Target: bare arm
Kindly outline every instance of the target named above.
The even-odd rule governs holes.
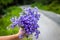
[[[2,36],[1,35],[0,40],[23,40],[19,38],[19,34],[20,35],[24,33],[20,30],[22,30],[21,27],[18,34],[16,34],[8,36]]]
[[[13,35],[7,36],[2,36],[1,35],[0,40],[19,40],[19,38],[17,34]]]

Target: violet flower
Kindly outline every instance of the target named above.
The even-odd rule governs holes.
[[[28,36],[34,33],[35,33],[36,38],[38,38],[38,37],[40,33],[39,29],[38,31],[39,25],[37,24],[40,17],[40,14],[38,14],[38,8],[27,8],[25,9],[24,10],[24,15],[22,15],[17,18],[18,17],[13,17],[11,20],[12,24],[11,27],[14,28],[17,24],[19,28],[20,27],[23,27],[25,31],[25,32]],[[20,36],[20,38],[21,38],[21,37]]]

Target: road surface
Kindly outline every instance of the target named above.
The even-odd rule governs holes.
[[[39,19],[38,23],[40,27],[39,29],[41,33],[40,34],[38,40],[60,40],[60,15],[55,14],[52,12],[45,11],[41,10],[39,10],[39,12],[41,16],[40,17],[40,21]],[[21,6],[22,10],[24,8],[30,7],[28,6]],[[33,35],[33,40],[36,40],[34,36]]]

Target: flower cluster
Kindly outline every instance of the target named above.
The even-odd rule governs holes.
[[[23,15],[22,15],[17,18],[17,17],[12,18],[11,20],[12,24],[11,27],[14,28],[17,24],[19,28],[20,27],[23,27],[25,31],[25,32],[28,36],[34,33],[35,33],[35,36],[37,39],[40,33],[39,29],[38,31],[39,25],[37,23],[40,17],[40,14],[38,14],[38,8],[34,7],[36,8],[28,8],[24,9]]]

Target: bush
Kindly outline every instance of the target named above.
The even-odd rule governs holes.
[[[56,12],[58,14],[60,14],[60,4],[56,3],[58,2],[53,2],[49,5],[42,5],[41,3],[37,3],[37,2],[31,5],[33,7],[37,6],[39,9],[51,11]]]
[[[32,3],[31,7],[35,7],[36,6],[40,9],[47,10],[48,8],[48,6],[45,6],[44,4],[44,6],[40,3],[37,2],[33,4]]]
[[[59,14],[60,14],[60,4],[56,3],[58,2],[55,2],[51,3],[48,7],[49,9],[47,10],[53,11]]]
[[[5,10],[6,12],[7,13],[3,16],[4,17],[0,19],[0,35],[8,35],[12,34],[17,33],[18,29],[15,28],[14,30],[7,30],[7,25],[8,27],[11,23],[10,18],[14,16],[19,16],[21,14],[19,14],[22,10],[22,9],[16,6],[11,6],[13,7],[10,7]],[[3,34],[3,32],[4,32],[4,33]]]

